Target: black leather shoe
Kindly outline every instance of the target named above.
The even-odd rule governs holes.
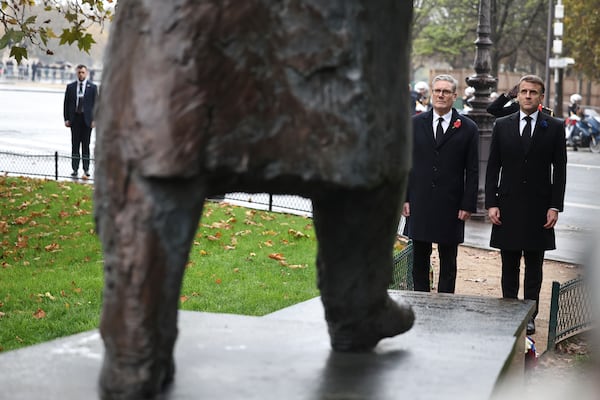
[[[535,334],[536,329],[535,328],[535,322],[532,318],[527,324],[526,334],[528,335],[532,335]]]

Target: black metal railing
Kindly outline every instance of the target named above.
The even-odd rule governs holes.
[[[71,155],[61,154],[57,152],[45,154],[27,154],[11,152],[0,152],[0,173],[18,176],[26,176],[59,180],[72,180]],[[277,195],[266,193],[228,193],[223,198],[230,202],[237,203],[247,207],[264,209],[270,211],[289,212],[308,216],[312,216],[312,204],[310,200],[300,196],[290,195]],[[91,175],[87,182],[94,183],[94,161],[93,157],[90,161],[90,171]]]
[[[9,152],[0,152],[0,172],[4,174],[12,175],[36,177],[59,180],[72,179],[71,175],[72,171],[71,160],[71,155],[62,155],[57,152],[45,154],[28,154]],[[88,181],[93,181],[93,158],[90,161],[90,170],[91,176]]]
[[[554,281],[552,287],[552,292],[550,310],[550,315],[547,350],[553,350],[558,343],[581,332],[591,329],[593,322],[592,303],[593,303],[590,289],[586,281],[580,277],[561,284],[558,282]]]
[[[412,273],[413,265],[413,248],[412,241],[409,240],[404,248],[400,251],[394,254],[394,265],[392,281],[388,288],[396,290],[414,290]]]

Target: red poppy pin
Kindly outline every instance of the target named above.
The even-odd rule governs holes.
[[[542,104],[539,104],[538,107],[538,111],[540,111],[540,113],[543,109],[543,108]]]
[[[462,123],[460,119],[457,119],[453,124],[453,129],[457,129],[460,128],[460,127]]]

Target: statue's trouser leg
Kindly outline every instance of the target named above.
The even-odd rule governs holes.
[[[120,182],[124,187],[109,192],[107,184],[102,188],[106,193],[95,196],[100,203],[97,209],[98,227],[104,248],[105,260],[105,286],[100,330],[106,350],[100,378],[100,391],[102,399],[153,399],[173,378],[174,370],[173,351],[177,333],[177,309],[182,279],[190,248],[202,210],[204,198],[200,183],[192,180],[176,179],[165,180],[144,178],[134,175]]]
[[[388,185],[371,190],[340,190],[327,192],[313,198],[313,214],[318,243],[317,265],[318,271],[318,283],[324,307],[333,349],[337,351],[367,351],[376,346],[380,339],[402,333],[413,327],[414,315],[411,306],[397,304],[388,296],[387,287],[391,281],[393,265],[393,246],[396,236],[400,215],[401,186]]]

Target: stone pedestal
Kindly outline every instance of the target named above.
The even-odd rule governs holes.
[[[263,317],[254,317],[181,311],[179,317],[180,334],[176,347],[177,372],[175,382],[165,398],[174,400],[189,399],[267,400],[346,399],[394,400],[399,399],[487,399],[491,397],[499,381],[506,377],[522,376],[524,369],[524,335],[525,325],[533,310],[533,302],[478,297],[393,291],[391,296],[399,297],[413,305],[417,318],[414,328],[402,336],[382,340],[374,352],[361,354],[339,354],[331,351],[320,298],[316,298]],[[0,355],[0,385],[3,393],[13,400],[46,399],[78,400],[96,398],[96,385],[102,359],[103,348],[98,332],[95,330]]]

